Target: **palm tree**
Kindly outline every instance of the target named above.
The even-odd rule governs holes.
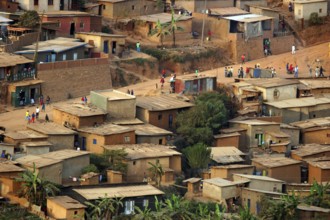
[[[163,169],[161,164],[160,163],[158,159],[155,164],[154,164],[150,162],[147,162],[152,166],[148,169],[149,171],[152,175],[154,180],[155,180],[157,186],[160,187],[161,185],[161,179],[162,177],[165,173]]]
[[[43,207],[45,206],[46,198],[49,196],[54,196],[60,191],[56,184],[49,181],[43,179],[39,177],[39,173],[36,169],[35,163],[33,163],[33,170],[27,170],[23,173],[22,173],[20,177],[15,179],[18,182],[22,182],[23,184],[22,185],[21,192],[24,197],[27,198],[30,203],[30,205],[35,204]]]
[[[175,18],[175,14],[173,8],[171,10],[171,21],[169,25],[169,29],[172,35],[173,45],[174,48],[176,45],[176,35],[175,37],[176,31],[181,31],[185,30],[183,28],[178,26],[177,23],[180,20],[181,16],[177,18]]]
[[[158,20],[156,24],[155,28],[150,31],[150,36],[154,36],[155,35],[160,38],[161,45],[163,48],[163,45],[164,37],[170,34],[170,31],[168,29],[169,24],[162,24],[158,18]]]

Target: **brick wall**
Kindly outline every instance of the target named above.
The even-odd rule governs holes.
[[[83,96],[89,94],[91,90],[99,90],[112,88],[111,72],[109,66],[107,59],[84,59],[86,60],[67,61],[50,63],[38,64],[38,78],[44,81],[42,84],[42,94],[45,96],[49,95],[52,101],[59,101],[66,100],[69,96],[73,98]]]
[[[12,44],[5,45],[1,45],[0,48],[0,52],[6,52],[11,53],[16,51],[20,49],[25,46],[30,45],[36,42],[38,35],[38,33],[37,32],[33,32],[31,33],[27,33],[21,36],[17,37],[11,37],[10,39],[12,40]]]

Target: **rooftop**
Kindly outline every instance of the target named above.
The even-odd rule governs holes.
[[[210,179],[204,179],[203,182],[205,183],[209,183],[213,185],[215,185],[221,187],[234,186],[240,184],[246,183],[250,181],[235,181],[235,182],[227,180],[220,178],[212,178]]]
[[[315,89],[330,88],[330,81],[328,80],[300,80],[300,84],[301,83],[306,86],[306,87],[311,89]]]
[[[53,108],[79,117],[87,117],[101,115],[106,115],[107,113],[103,110],[94,106],[84,105],[80,103],[66,103],[60,104],[56,103],[53,107]]]
[[[12,20],[2,16],[0,16],[0,23],[8,23],[14,21]]]
[[[52,146],[52,144],[50,142],[46,141],[34,141],[32,142],[20,142],[20,146],[33,147],[48,146]]]
[[[39,155],[40,157],[54,159],[52,158],[59,160],[63,160],[78,157],[86,155],[89,155],[90,153],[86,151],[82,151],[67,149],[63,149],[65,150],[61,150],[50,152],[45,154]]]
[[[44,15],[46,17],[68,17],[85,16],[94,16],[86,12],[76,11],[67,11],[61,10],[59,11],[49,11],[44,13],[42,12],[39,12],[39,14],[43,13]]]
[[[146,196],[163,195],[164,193],[151,185],[135,185],[131,186],[114,186],[104,187],[100,186],[96,188],[95,187],[91,188],[86,187],[82,188],[74,188],[73,190],[88,200],[94,200],[105,197],[106,196],[109,198],[124,198],[135,197]]]
[[[16,164],[6,163],[0,163],[0,173],[15,172],[23,172],[24,170],[24,169],[20,167],[15,165]]]
[[[328,161],[309,161],[308,163],[315,167],[318,167],[322,169],[330,169],[330,160],[326,160]]]
[[[30,139],[41,139],[48,138],[48,136],[43,134],[41,134],[35,131],[31,130],[21,130],[19,131],[12,131],[6,132],[3,134],[7,137],[11,138],[15,140]]]
[[[231,133],[227,133],[214,135],[215,140],[216,139],[219,139],[229,137],[239,136],[241,135],[237,132],[233,132]]]
[[[151,144],[143,143],[145,144],[137,144],[117,145],[112,145],[102,146],[107,150],[124,149],[127,153],[127,158],[131,160],[135,160],[147,158],[151,158],[170,157],[176,155],[180,155],[182,154],[174,150],[176,148],[173,146],[167,146],[163,145]]]
[[[0,55],[1,59],[0,60],[0,67],[16,66],[16,65],[28,63],[32,63],[35,61],[25,58],[24,56],[13,54],[5,53],[1,52]]]
[[[139,20],[148,22],[152,22],[156,23],[158,21],[163,24],[164,23],[168,23],[171,21],[171,17],[172,15],[168,13],[158,13],[160,14],[156,14],[146,15],[134,17],[135,20]],[[174,14],[174,18],[179,21],[183,21],[188,20],[193,18],[190,16],[186,16],[182,15]]]
[[[265,132],[273,137],[280,138],[290,138],[290,134],[289,136],[288,134],[281,131],[267,131]]]
[[[150,136],[167,135],[172,135],[173,133],[164,129],[160,128],[150,124],[139,124],[137,125],[130,125],[129,127],[135,130],[136,135],[145,136]]]
[[[284,183],[284,181],[269,177],[265,176],[250,175],[242,174],[234,174],[234,176],[236,176],[245,178],[250,179],[261,180],[265,181],[278,182]]]
[[[254,167],[253,165],[239,164],[231,164],[231,165],[215,166],[211,167],[214,169],[231,169],[250,168]]]
[[[256,158],[252,159],[252,161],[258,163],[263,166],[270,168],[272,168],[284,166],[299,164],[302,162],[300,161],[284,157],[262,157],[260,158]]]
[[[83,47],[88,43],[82,42],[80,42],[79,39],[59,37],[51,40],[44,41],[40,41],[38,45],[38,52],[53,52],[58,53],[77,48],[82,47]],[[23,49],[19,51],[14,52],[18,54],[30,53],[34,53],[35,51],[35,44],[29,46],[23,47]]]
[[[236,7],[227,7],[223,8],[212,8],[210,9],[211,13],[211,15],[222,16],[239,15],[245,14],[249,14],[249,12],[242,10]]]
[[[313,155],[325,152],[330,152],[330,145],[311,144],[306,144],[308,145],[297,146],[299,147],[295,150],[292,150],[291,153],[301,157],[304,157]]]
[[[150,111],[163,111],[176,109],[187,108],[194,106],[192,103],[187,102],[174,98],[170,96],[163,95],[161,96],[153,96],[137,97],[137,106],[146,109]]]
[[[53,165],[59,163],[63,162],[62,161],[57,159],[45,158],[40,155],[26,155],[28,156],[21,157],[15,160],[18,162],[18,163],[23,165],[24,166],[31,167],[31,169],[34,165],[33,164],[35,163],[36,168],[41,168]]]
[[[251,85],[263,88],[269,88],[285,86],[297,84],[299,84],[299,81],[297,80],[286,79],[278,78],[270,78],[268,79],[266,78],[262,80],[258,79],[251,79],[243,80],[247,83],[251,84]]]
[[[323,208],[315,206],[312,206],[300,204],[300,205],[297,206],[297,209],[307,211],[319,212],[330,213],[330,209]]]
[[[68,196],[58,196],[54,197],[50,197],[46,199],[49,200],[57,204],[66,209],[75,209],[86,208],[86,206],[75,200]]]
[[[137,118],[112,118],[111,117],[110,122],[117,125],[141,125],[145,123]]]
[[[269,102],[265,102],[264,104],[276,107],[277,108],[283,109],[288,108],[293,108],[310,107],[325,104],[330,104],[330,98],[322,97],[324,98],[307,97],[306,98],[302,98],[290,99],[279,101]]]
[[[249,188],[242,188],[245,190],[256,192],[258,192],[264,194],[277,195],[282,196],[280,195],[285,195],[285,194],[277,192],[269,191],[255,189]]]
[[[100,135],[108,135],[125,133],[127,132],[134,131],[134,129],[129,127],[120,126],[115,124],[107,123],[94,127],[83,127],[78,129],[79,132],[83,132],[88,133]]]
[[[310,119],[303,121],[299,121],[291,123],[289,124],[296,127],[297,127],[301,129],[307,129],[317,127],[329,127],[330,125],[330,117],[325,117],[323,118],[318,118]]]
[[[77,132],[55,123],[49,122],[51,123],[32,123],[27,125],[27,128],[38,132],[47,135],[72,135],[77,134]]]
[[[16,87],[18,87],[27,86],[40,84],[44,82],[45,81],[34,79],[30,79],[32,80],[26,80],[15,82],[9,84]]]
[[[120,100],[134,99],[137,98],[133,95],[128,94],[117,90],[109,89],[110,90],[105,90],[91,91],[91,93],[95,93],[101,95],[111,101]]]
[[[226,164],[238,162],[244,162],[244,159],[240,156],[244,156],[245,154],[235,147],[211,147],[211,158],[218,163]]]
[[[225,129],[221,129],[220,132],[223,134],[228,134],[238,132],[246,131],[248,129],[240,128],[223,128]]]
[[[83,35],[87,35],[96,36],[104,37],[119,38],[126,38],[126,36],[124,35],[111,34],[99,32],[79,32],[75,34]]]
[[[259,8],[265,10],[277,12],[279,12],[281,11],[273,8],[271,8],[258,5],[249,4],[250,7]]]
[[[296,0],[295,3],[302,4],[309,4],[312,3],[310,4],[321,2],[326,2],[326,0]]]
[[[270,17],[261,15],[253,14],[244,14],[246,15],[242,15],[232,16],[224,17],[224,19],[238,21],[238,22],[249,23],[261,21],[266,20],[271,20],[274,18]]]
[[[185,180],[181,181],[184,183],[190,182],[188,183],[196,183],[202,180],[202,178],[190,178]]]
[[[244,124],[251,125],[278,125],[280,124],[275,122],[271,122],[255,119],[249,119],[247,120],[237,120],[239,121],[233,120],[229,120],[230,123]]]

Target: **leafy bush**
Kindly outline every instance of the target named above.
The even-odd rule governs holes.
[[[31,10],[29,11],[27,11],[19,17],[19,20],[18,25],[24,27],[28,28],[32,28],[36,26],[40,22],[39,13],[38,15],[37,11]]]
[[[321,24],[323,23],[323,19],[318,16],[318,13],[315,12],[310,14],[309,23],[311,25],[316,25]]]
[[[91,172],[98,173],[99,173],[99,171],[97,167],[93,164],[91,164],[87,166],[82,169],[82,172],[83,174]]]

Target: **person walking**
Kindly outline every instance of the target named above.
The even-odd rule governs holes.
[[[46,101],[47,105],[49,105],[51,100],[49,96],[47,96]]]
[[[36,122],[35,121],[35,118],[36,116],[34,112],[32,114],[32,123]]]
[[[163,76],[160,81],[161,85],[161,89],[163,89],[165,80]]]
[[[87,104],[87,97],[85,95],[84,99],[84,103]]]
[[[45,122],[49,122],[49,118],[47,113],[45,116]]]
[[[298,78],[298,65],[296,65],[296,67],[294,69],[294,77],[297,78]]]
[[[315,76],[316,78],[320,76],[320,68],[317,66],[315,69]]]
[[[39,117],[39,114],[40,110],[38,106],[36,109],[36,119],[40,118]]]
[[[136,48],[137,52],[140,52],[140,45],[141,47],[140,42],[137,42],[136,44]]]
[[[324,77],[324,73],[323,75],[324,70],[322,66],[320,66],[320,75],[318,76],[323,77]]]
[[[241,59],[242,61],[242,65],[245,64],[245,54],[242,54]]]
[[[45,112],[45,103],[43,103],[42,106],[42,111]]]
[[[313,70],[311,65],[307,65],[309,72],[310,77],[312,77]]]
[[[292,54],[294,55],[296,53],[296,49],[295,45],[292,45]]]
[[[27,110],[25,114],[25,119],[28,120],[29,118],[29,110]]]

